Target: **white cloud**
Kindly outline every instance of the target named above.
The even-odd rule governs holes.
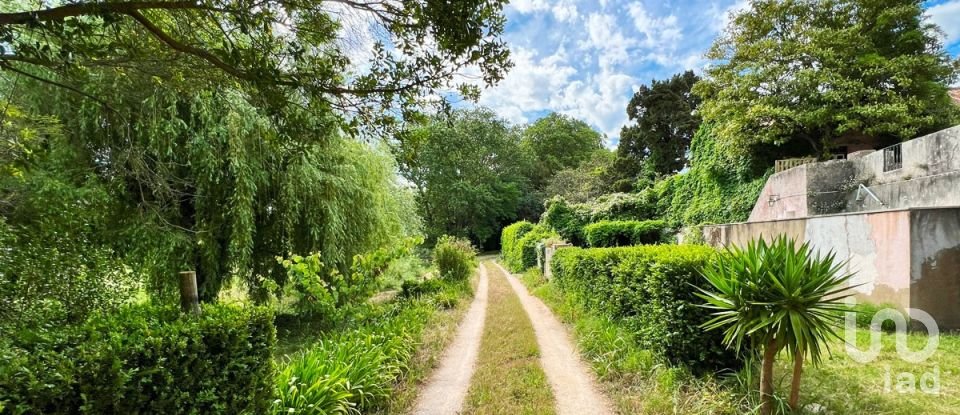
[[[571,82],[555,100],[553,105],[558,111],[585,121],[590,124],[595,126],[609,138],[619,136],[620,128],[626,121],[626,103],[629,99],[635,79],[622,73],[601,73],[586,80],[578,80]]]
[[[719,32],[726,28],[732,20],[734,16],[738,13],[749,9],[750,5],[749,0],[737,0],[736,2],[725,8],[718,8],[715,4],[711,6],[712,26],[713,31]]]
[[[960,41],[960,0],[954,0],[931,7],[927,11],[931,21],[936,24],[944,31],[946,36],[945,43],[950,45],[956,42]]]
[[[566,50],[560,47],[555,53],[539,60],[535,51],[521,48],[513,50],[512,57],[515,66],[505,78],[497,86],[483,92],[479,101],[481,105],[487,106],[495,110],[502,116],[512,122],[517,123],[528,122],[525,113],[550,109],[550,104],[576,73],[576,69],[566,64]]]
[[[570,0],[559,0],[551,9],[551,10],[555,19],[560,22],[572,23],[580,16],[576,4]]]
[[[509,2],[509,6],[523,14],[527,14],[535,12],[542,11],[546,10],[550,8],[548,1],[544,0],[514,0]]]
[[[597,61],[601,71],[610,71],[613,66],[628,62],[630,48],[634,46],[635,41],[627,37],[619,30],[616,17],[610,14],[592,13],[587,20],[587,39],[581,45],[598,50]]]
[[[682,32],[678,24],[678,20],[675,15],[671,15],[664,17],[659,17],[651,16],[644,6],[642,2],[635,2],[627,5],[627,10],[636,28],[645,38],[643,41],[644,46],[648,47],[669,48],[675,48],[683,37]]]

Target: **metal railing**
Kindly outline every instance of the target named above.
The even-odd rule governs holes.
[[[815,162],[817,160],[814,158],[792,158],[794,159],[775,160],[775,172],[777,173],[799,166]]]

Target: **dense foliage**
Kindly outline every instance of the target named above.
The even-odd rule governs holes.
[[[44,82],[86,98],[90,103],[123,109],[88,81],[104,75],[153,78],[194,90],[233,85],[253,92],[262,108],[283,108],[289,102],[307,99],[328,108],[333,107],[357,112],[353,123],[368,127],[394,124],[397,106],[405,115],[431,100],[426,98],[437,90],[458,89],[464,96],[476,97],[478,90],[476,83],[454,83],[454,73],[466,67],[474,68],[486,86],[500,80],[510,66],[509,51],[500,36],[504,27],[503,0],[466,0],[453,3],[428,1],[380,2],[348,2],[261,0],[156,1],[148,2],[80,0],[47,4],[15,0],[0,5],[0,41],[5,51],[0,59],[0,71]],[[132,84],[120,83],[112,86],[121,94],[138,92]],[[363,39],[371,30],[377,34],[370,40]]]
[[[717,255],[715,251],[709,247],[690,245],[657,245],[620,248],[567,248],[558,250],[551,263],[554,280],[561,289],[573,295],[591,309],[622,323],[634,333],[641,344],[673,363],[687,365],[696,370],[713,370],[737,366],[734,354],[723,346],[719,333],[703,331],[699,326],[710,319],[708,311],[698,305],[702,302],[692,287],[707,287],[698,271]]]
[[[782,144],[794,141],[806,143],[808,154],[825,154],[838,139],[862,135],[901,140],[943,128],[956,122],[958,111],[947,95],[947,87],[955,80],[960,63],[951,59],[943,47],[935,27],[926,20],[922,0],[876,0],[761,0],[752,2],[750,8],[735,15],[727,29],[708,52],[707,57],[720,62],[710,67],[694,91],[704,99],[701,109],[704,120],[715,125],[717,138],[725,145],[743,151],[758,143]]]
[[[577,246],[585,246],[587,242],[583,227],[591,223],[606,220],[645,220],[657,216],[655,201],[651,197],[651,192],[641,192],[639,193],[615,193],[603,195],[587,203],[571,204],[561,198],[554,198],[546,202],[547,208],[542,218],[542,223],[554,230],[565,240]]]
[[[527,160],[521,149],[519,136],[490,110],[458,110],[447,116],[440,115],[424,126],[416,129],[403,137],[397,148],[397,156],[403,176],[414,185],[417,193],[416,198],[421,216],[425,218],[427,240],[432,241],[444,234],[468,238],[480,247],[496,246],[494,238],[504,224],[512,222],[520,216],[523,206],[531,203],[525,199],[528,193]]]
[[[58,326],[54,320],[46,327],[9,331],[0,341],[0,406],[13,413],[75,414],[80,413],[216,413],[220,414],[263,413],[270,404],[273,394],[271,380],[274,374],[273,349],[276,337],[272,313],[262,308],[205,305],[200,316],[182,316],[177,308],[138,306],[123,307],[111,314],[95,314],[80,326]]]
[[[585,203],[613,191],[629,191],[632,186],[632,180],[627,180],[625,189],[618,187],[623,181],[615,180],[621,173],[615,165],[616,154],[606,149],[593,152],[590,157],[573,168],[567,168],[554,172],[553,176],[548,179],[543,194],[549,199],[557,196],[571,203]]]
[[[521,143],[524,150],[533,157],[531,180],[536,189],[542,189],[550,178],[557,172],[564,169],[575,168],[588,159],[596,152],[601,151],[603,138],[601,134],[582,121],[559,113],[552,113],[523,128]]]
[[[691,146],[691,166],[689,171],[671,176],[642,191],[652,203],[652,209],[658,213],[658,217],[674,227],[693,226],[703,224],[732,223],[745,221],[752,210],[771,170],[764,157],[732,154],[719,146],[710,126],[705,123],[697,133]]]
[[[519,221],[503,228],[501,232],[501,247],[500,254],[503,264],[509,269],[514,271],[522,269],[522,251],[520,243],[520,239],[535,228],[535,225],[527,221]]]
[[[329,268],[323,264],[321,253],[315,253],[307,256],[291,255],[287,258],[278,257],[277,260],[286,271],[286,277],[283,288],[284,305],[292,307],[297,315],[308,318],[312,317],[335,318],[341,309],[366,302],[380,287],[385,273],[393,262],[410,255],[413,249],[420,241],[413,239],[398,242],[393,246],[354,256],[349,270],[344,273],[335,268]]]
[[[591,247],[611,247],[653,244],[663,241],[668,230],[664,221],[660,220],[648,220],[646,221],[601,221],[590,224],[584,227],[584,233],[587,243]]]
[[[469,240],[445,235],[438,240],[433,250],[433,263],[437,268],[440,278],[451,281],[466,281],[471,274],[476,264],[476,250]]]
[[[693,137],[702,121],[697,111],[701,99],[690,91],[700,78],[691,71],[686,71],[667,80],[653,80],[650,85],[642,85],[634,94],[627,106],[628,117],[633,123],[622,128],[617,149],[617,161],[618,173],[628,178],[633,178],[642,174],[648,177],[672,174],[683,169],[687,160],[687,154]]]

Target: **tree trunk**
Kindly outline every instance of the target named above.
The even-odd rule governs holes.
[[[760,383],[761,415],[771,415],[773,411],[773,367],[777,351],[777,340],[773,339],[765,345],[763,356]]]
[[[798,349],[795,354],[794,359],[794,365],[792,382],[791,387],[791,393],[789,403],[791,410],[795,412],[799,412],[799,398],[802,370],[804,359],[804,350]]]

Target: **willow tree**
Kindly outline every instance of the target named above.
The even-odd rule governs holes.
[[[734,148],[748,148],[756,144],[780,145],[795,141],[807,144],[811,154],[827,152],[835,140],[847,134],[901,140],[948,126],[958,119],[956,107],[951,105],[946,88],[956,79],[958,63],[946,53],[938,35],[938,28],[927,20],[920,0],[754,0],[749,9],[738,14],[708,52],[707,57],[718,62],[706,71],[705,77],[693,90],[704,99],[699,110],[705,121],[713,125],[718,139]]]
[[[251,103],[252,97],[234,89],[214,89],[191,92],[157,87],[134,99],[111,98],[122,104],[114,112],[69,92],[33,84],[20,99],[60,120],[66,141],[58,144],[77,154],[75,168],[111,189],[124,218],[114,233],[128,263],[153,278],[155,289],[169,288],[175,270],[196,269],[203,300],[214,299],[225,281],[237,275],[256,285],[262,276],[282,281],[284,274],[274,258],[285,254],[321,251],[326,264],[346,270],[354,255],[382,247],[414,231],[405,224],[418,221],[399,191],[395,164],[388,150],[343,136],[341,119],[329,110],[291,106],[284,110],[282,118],[272,117]],[[114,79],[112,83],[133,82],[128,79]]]

